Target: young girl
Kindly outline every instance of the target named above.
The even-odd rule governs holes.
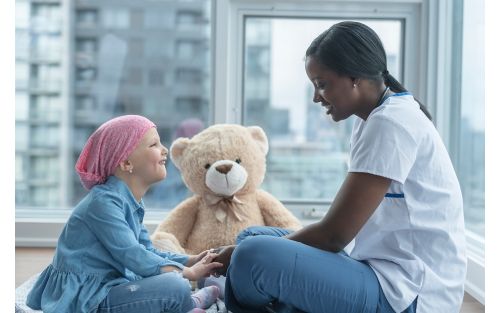
[[[89,194],[77,205],[60,235],[53,262],[41,274],[27,298],[27,305],[34,309],[42,309],[45,313],[114,312],[179,312],[204,312],[201,308],[208,308],[218,298],[219,290],[214,286],[205,288],[191,296],[189,280],[197,280],[208,275],[222,264],[212,261],[216,254],[206,251],[198,255],[183,255],[159,251],[153,248],[143,221],[145,210],[142,198],[150,186],[166,177],[165,163],[167,158],[167,149],[162,145],[155,125],[146,118],[135,115],[127,115],[110,120],[97,129],[88,140],[76,164],[76,169],[85,188],[90,190]]]
[[[261,228],[248,229],[239,237],[240,245],[225,248],[215,260],[227,265],[232,254],[226,280],[225,299],[228,309],[235,313],[256,311],[273,301],[276,310],[290,309],[312,313],[325,312],[380,312],[459,312],[463,296],[466,270],[466,256],[462,198],[458,180],[444,145],[427,112],[388,72],[384,48],[377,34],[363,23],[344,22],[334,25],[314,40],[306,52],[305,69],[315,89],[313,101],[322,105],[335,122],[356,116],[351,138],[349,172],[325,217],[320,221],[293,233],[281,229]],[[355,238],[355,246],[349,255],[341,251]]]

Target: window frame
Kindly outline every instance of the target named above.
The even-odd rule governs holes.
[[[218,0],[212,2],[212,47],[211,54],[212,72],[212,123],[241,123],[243,110],[243,86],[244,20],[245,16],[280,17],[306,17],[382,19],[386,18],[403,20],[402,80],[407,88],[420,97],[435,118],[434,122],[454,162],[458,144],[451,135],[458,126],[460,113],[451,103],[457,102],[457,85],[451,77],[460,73],[455,53],[461,44],[461,27],[458,35],[453,30],[461,22],[452,16],[454,10],[461,10],[462,1],[444,0],[387,0],[383,1],[369,0],[362,1],[298,0],[281,1],[275,0]],[[58,208],[50,208],[41,212],[32,208],[16,209],[16,246],[56,246],[58,237],[71,211]],[[468,253],[468,265],[466,291],[484,305],[484,239],[466,230]],[[298,217],[305,210],[326,210],[330,204],[324,202],[284,201],[285,205]],[[61,97],[70,92],[72,78],[64,73],[72,73],[63,69],[72,64],[68,51],[72,51],[73,46],[65,46],[62,66],[64,86]],[[166,212],[152,211],[146,215],[145,223],[150,233],[165,218]],[[63,9],[70,19],[63,27],[63,36],[71,38],[73,15],[70,5],[63,1]],[[61,174],[62,186],[66,186],[70,179],[69,175]],[[61,145],[61,157],[70,152],[66,145]],[[72,134],[66,133],[61,141],[66,143]],[[72,164],[61,164],[66,169],[72,169]],[[65,195],[65,187],[60,192]],[[67,119],[61,123],[70,123]],[[417,38],[410,41],[406,38]],[[305,220],[305,225],[311,221]]]

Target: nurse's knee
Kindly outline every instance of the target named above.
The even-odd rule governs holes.
[[[238,245],[233,253],[231,260],[231,264],[237,264],[239,272],[242,267],[246,268],[260,263],[268,258],[262,255],[263,250],[267,250],[266,248],[274,238],[269,236],[254,236],[256,237],[251,237],[244,240]]]
[[[243,230],[237,235],[236,242],[238,244],[242,242],[245,238],[250,237],[256,236],[261,234],[262,226],[251,226]]]

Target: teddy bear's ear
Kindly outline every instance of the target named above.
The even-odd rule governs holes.
[[[247,128],[250,133],[252,137],[256,142],[261,150],[264,154],[265,155],[267,155],[269,149],[268,140],[266,135],[262,128],[258,126],[249,126]]]
[[[170,157],[172,161],[177,168],[179,168],[180,162],[182,158],[183,154],[185,150],[188,147],[190,139],[182,137],[177,139],[172,143],[172,144],[170,148]]]

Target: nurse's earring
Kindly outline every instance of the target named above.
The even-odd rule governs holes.
[[[356,88],[357,86],[356,82],[355,84],[354,82],[353,87]]]
[[[133,173],[133,169],[131,167],[129,170],[130,175],[131,174]]]

